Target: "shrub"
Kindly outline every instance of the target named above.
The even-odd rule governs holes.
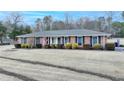
[[[64,47],[64,44],[58,44],[57,43],[56,48],[61,49],[65,48]]]
[[[48,45],[44,45],[44,48],[49,49],[47,48],[51,48],[50,45],[46,44]]]
[[[83,49],[91,49],[91,45],[89,44],[84,44],[83,47]]]
[[[105,47],[107,51],[108,50],[114,50],[115,48],[115,44],[113,43],[106,43]]]
[[[72,43],[72,49],[77,49],[78,47],[78,43]]]
[[[42,44],[36,44],[36,48],[42,48]]]
[[[103,49],[101,45],[99,44],[95,44],[92,48],[96,50],[100,50]]]
[[[124,47],[124,45],[120,45],[120,47]]]
[[[15,46],[14,44],[15,48],[21,48],[21,44],[15,44]]]
[[[21,48],[25,48],[25,44],[21,44]]]
[[[27,48],[31,48],[31,44],[27,44]]]
[[[30,46],[27,44],[25,44],[25,48],[28,48]]]
[[[49,46],[52,48],[56,48],[56,46],[57,45],[53,44]]]
[[[32,45],[32,48],[38,48],[34,45]]]
[[[72,44],[70,43],[66,43],[65,46],[66,49],[71,49],[72,48]]]
[[[31,48],[31,44],[21,44],[21,48]]]

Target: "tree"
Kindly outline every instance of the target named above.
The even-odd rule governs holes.
[[[25,29],[23,34],[27,34],[32,32],[32,30],[30,26],[28,24],[27,26],[26,24]]]
[[[124,11],[122,11],[122,17],[124,20]]]
[[[88,29],[93,30],[95,27],[94,23],[95,24],[94,22],[96,21],[90,19],[90,18],[85,17],[84,21],[83,26],[84,29]]]
[[[122,23],[120,22],[113,22],[112,25],[113,29],[117,30],[115,31],[120,31],[122,28]]]
[[[4,26],[3,25],[1,21],[0,24],[0,41],[2,45],[3,43],[3,37],[6,36],[6,32],[7,28]]]
[[[124,37],[124,22],[115,22],[112,24],[114,29],[117,30],[117,36],[120,37]],[[121,15],[124,21],[124,11],[122,11]]]
[[[112,24],[114,31],[115,29],[116,35],[114,36],[120,37],[124,37],[124,22],[115,22]]]
[[[65,12],[65,29],[73,29],[73,21],[74,23],[72,16],[69,15],[69,12]]]
[[[15,28],[10,34],[9,32],[9,37],[15,40],[17,38],[15,37],[19,35],[31,33],[32,31],[31,27],[29,25],[23,26],[24,25],[19,25],[16,27],[16,31]]]
[[[19,23],[23,22],[23,18],[21,14],[17,12],[12,12],[8,15],[10,16],[7,16],[6,21],[6,23],[10,28],[11,26],[11,30],[8,30],[10,34],[9,37],[10,35],[11,39],[15,39],[16,35],[18,35],[19,32],[17,31],[19,31],[18,28]],[[9,29],[8,26],[7,29]]]
[[[54,21],[52,25],[52,29],[55,30],[60,30],[65,29],[65,25],[63,21]]]
[[[69,15],[66,11],[65,16],[65,29],[69,29]]]
[[[42,26],[42,22],[40,18],[37,18],[36,22],[35,20],[36,26],[35,30],[37,31],[41,31],[43,28]]]
[[[104,13],[108,16],[107,17],[108,29],[109,34],[110,33],[114,33],[112,31],[112,22],[115,14],[116,13],[112,11],[108,11]]]
[[[52,16],[46,16],[43,18],[44,30],[52,30],[52,20],[53,22]]]
[[[104,32],[105,32],[105,17],[99,17],[98,20],[98,27],[99,31]]]
[[[18,12],[12,12],[8,14],[10,15],[6,17],[8,18],[6,18],[8,23],[9,24],[13,27],[16,27],[19,23],[23,22],[23,18],[21,14]]]
[[[117,36],[122,37],[124,37],[124,29],[121,30],[121,31],[117,33]]]
[[[18,26],[18,30],[20,34],[26,33],[25,32],[25,27],[23,25],[19,25],[21,26]]]
[[[81,17],[77,20],[76,24],[77,28],[81,29],[84,28],[85,18]]]

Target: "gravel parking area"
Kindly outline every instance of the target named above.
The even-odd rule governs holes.
[[[124,52],[110,51],[105,51],[85,50],[76,50],[56,49],[14,49],[14,46],[10,45],[8,46],[0,46],[0,80],[23,80],[27,81],[42,80],[124,80]]]

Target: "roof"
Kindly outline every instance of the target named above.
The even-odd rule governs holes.
[[[22,35],[16,36],[19,37],[52,37],[67,36],[109,36],[112,34],[101,32],[91,30],[81,29],[74,29],[72,30],[57,30],[45,31],[41,31],[29,34]]]

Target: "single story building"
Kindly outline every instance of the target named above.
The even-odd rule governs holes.
[[[43,46],[47,44],[51,45],[52,44],[60,44],[73,43],[77,43],[81,46],[83,46],[85,44],[90,44],[92,46],[95,44],[100,44],[104,47],[106,43],[108,37],[112,35],[107,33],[97,31],[82,29],[75,29],[71,30],[59,30],[43,31],[36,32],[29,34],[28,34],[17,36],[18,39],[17,40],[18,43],[22,44],[26,43],[34,45],[32,44],[42,44]]]

